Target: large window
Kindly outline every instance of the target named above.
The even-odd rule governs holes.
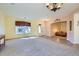
[[[31,31],[31,24],[29,22],[17,21],[15,22],[16,26],[16,34],[21,34],[30,33]]]

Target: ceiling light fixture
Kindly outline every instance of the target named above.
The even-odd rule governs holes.
[[[46,7],[52,11],[54,11],[55,13],[55,11],[60,9],[62,7],[63,3],[48,3],[47,2]]]

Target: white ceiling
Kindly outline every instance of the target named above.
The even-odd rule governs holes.
[[[18,17],[30,19],[43,19],[49,17],[56,18],[54,19],[59,18],[66,16],[72,12],[77,8],[79,7],[79,4],[75,3],[64,3],[61,9],[56,11],[56,12],[51,11],[47,8],[45,3],[17,3],[13,4],[7,3],[3,3],[5,4],[0,4],[0,8],[1,8],[9,15],[15,16]]]

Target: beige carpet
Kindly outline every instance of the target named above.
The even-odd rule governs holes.
[[[0,52],[0,56],[72,56],[76,55],[74,56],[79,55],[79,49],[68,46],[54,42],[48,39],[40,37],[31,37],[29,38],[23,38],[19,39],[9,40],[6,42],[6,44],[5,48],[1,51]]]

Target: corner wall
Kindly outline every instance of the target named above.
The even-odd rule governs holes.
[[[76,44],[79,44],[79,12],[77,13],[75,13],[74,16],[74,42],[72,43]]]
[[[0,35],[4,35],[5,33],[5,24],[4,26],[5,22],[4,24],[5,18],[4,14],[0,9]]]
[[[3,34],[5,34],[5,39],[19,38],[23,37],[34,36],[40,36],[45,35],[46,36],[50,36],[50,32],[51,34],[50,29],[50,22],[48,21],[42,21],[42,19],[40,20],[41,19],[33,20],[23,19],[11,16],[9,16],[1,11],[0,12],[0,32],[1,36]],[[31,33],[25,34],[16,34],[15,28],[16,30],[15,25],[15,21],[24,21],[31,22],[31,26],[32,28]],[[42,26],[42,33],[39,34],[38,31],[38,24],[41,24]]]
[[[6,34],[5,37],[7,39],[18,38],[22,37],[35,36],[39,36],[38,31],[38,27],[39,21],[35,20],[30,20],[22,19],[10,16],[6,16],[5,25],[5,30],[6,28],[5,33]],[[25,34],[16,34],[15,28],[16,30],[15,25],[15,21],[26,21],[31,23],[31,33]]]

